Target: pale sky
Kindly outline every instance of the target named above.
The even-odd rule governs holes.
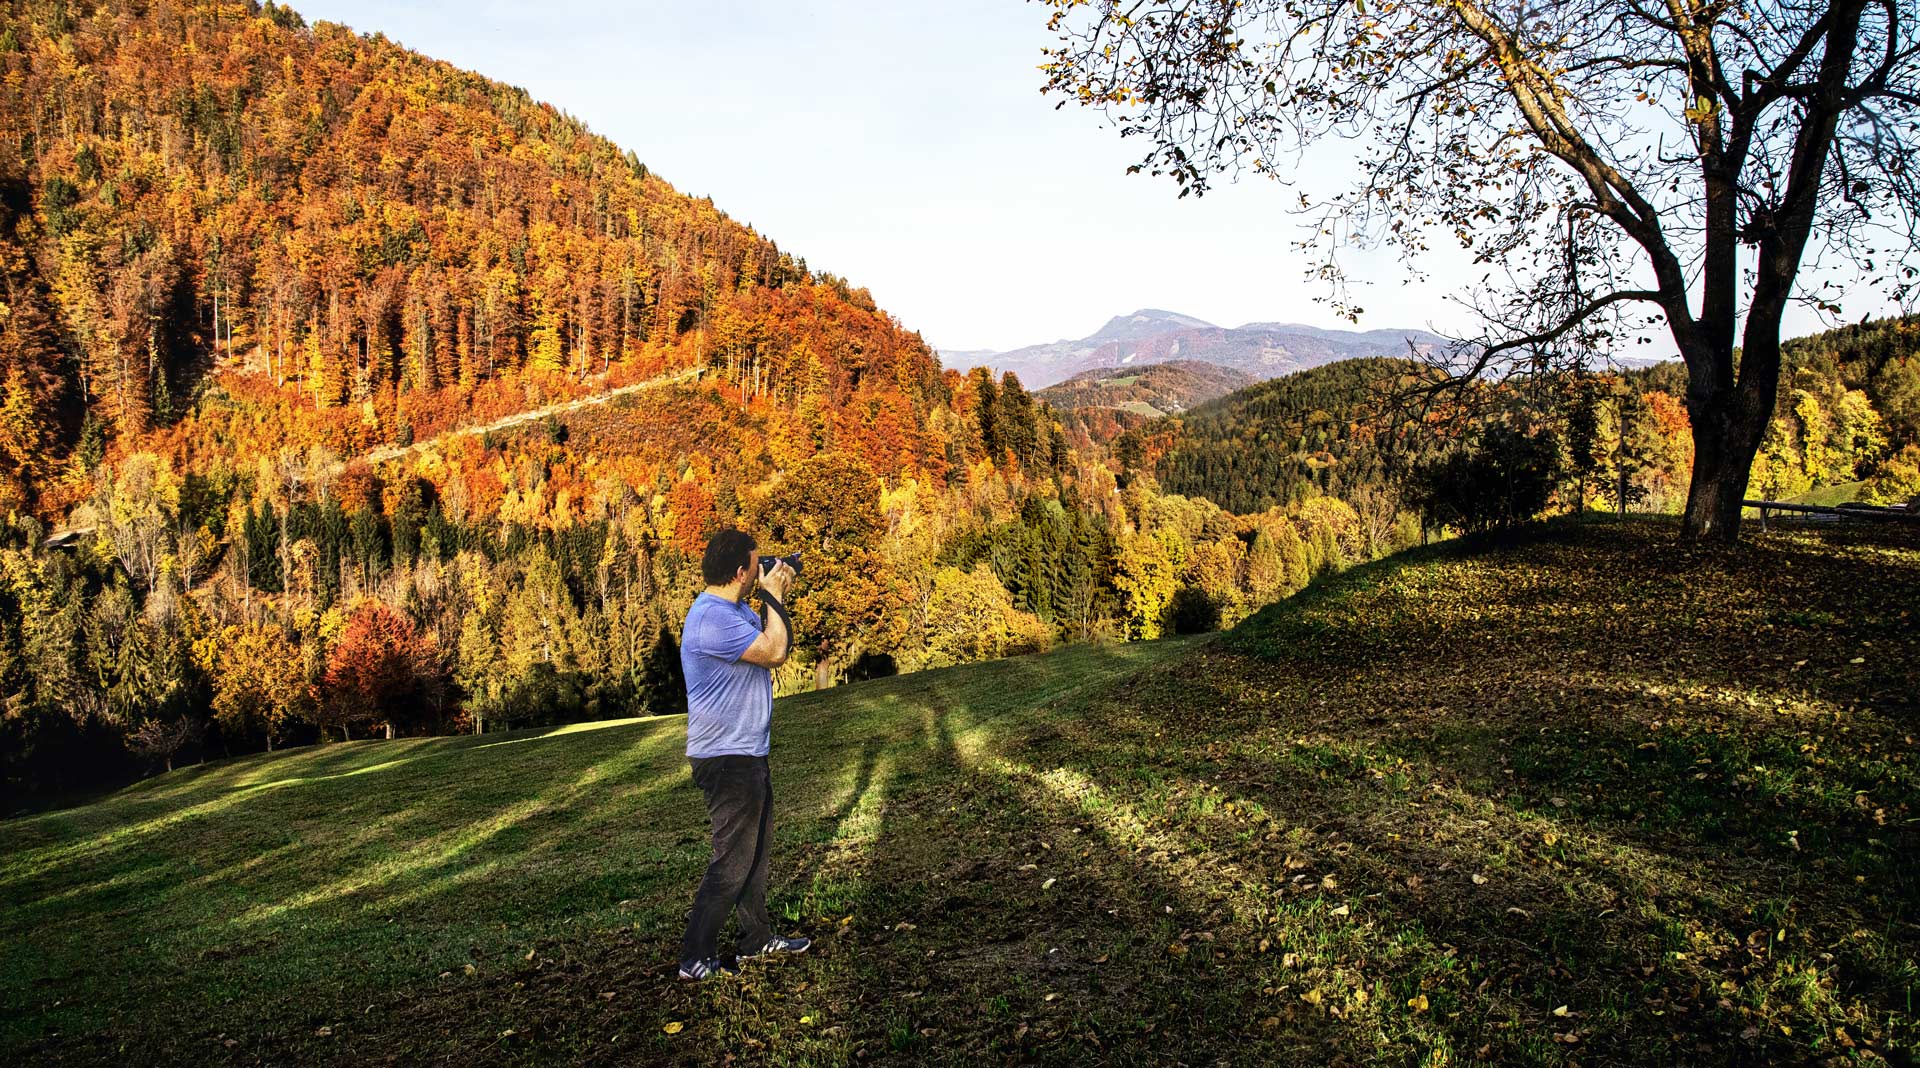
[[[1328,290],[1305,279],[1287,190],[1269,179],[1222,180],[1206,197],[1180,199],[1171,179],[1124,173],[1144,146],[1119,137],[1097,114],[1039,94],[1041,50],[1051,44],[1044,7],[1015,0],[634,3],[402,0],[295,0],[306,19],[339,22],[516,86],[581,119],[686,193],[704,196],[808,263],[870,289],[879,305],[940,349],[1004,349],[1090,334],[1112,316],[1154,306],[1229,326],[1260,320],[1348,327],[1316,299]],[[1355,296],[1367,310],[1357,328],[1422,327],[1457,333],[1472,327],[1440,284],[1409,284],[1391,256],[1346,256],[1349,273],[1370,283]],[[1340,170],[1337,162],[1308,159],[1308,170]]]

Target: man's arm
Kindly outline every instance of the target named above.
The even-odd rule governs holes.
[[[770,603],[766,618],[766,624],[761,633],[740,657],[741,661],[771,669],[784,664],[789,657],[791,650],[790,630],[783,610],[773,610]],[[769,596],[766,600],[778,604]]]
[[[743,661],[770,669],[780,666],[789,658],[792,646],[791,624],[784,606],[784,598],[795,574],[783,560],[772,572],[760,580],[760,592],[766,607],[763,631],[740,657]]]

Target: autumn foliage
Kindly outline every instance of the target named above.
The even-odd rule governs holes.
[[[377,600],[367,600],[358,606],[347,618],[344,631],[329,656],[324,679],[328,698],[320,717],[320,723],[337,725],[347,732],[354,723],[381,721],[388,725],[389,737],[396,725],[429,720],[444,696],[444,679],[437,649],[431,639],[421,634],[413,621]]]

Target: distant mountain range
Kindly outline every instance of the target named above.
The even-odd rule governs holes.
[[[1086,371],[1105,368],[1127,368],[1171,361],[1195,361],[1241,372],[1255,380],[1265,380],[1344,359],[1364,357],[1405,357],[1447,345],[1447,339],[1427,331],[1414,329],[1384,329],[1360,332],[1281,323],[1251,323],[1235,328],[1223,328],[1187,315],[1156,309],[1144,309],[1109,320],[1099,331],[1085,338],[1033,345],[1009,351],[957,350],[940,352],[944,365],[964,369],[979,365],[1016,374],[1028,389],[1042,389]]]

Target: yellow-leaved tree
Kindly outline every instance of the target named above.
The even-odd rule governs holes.
[[[300,650],[287,639],[279,627],[255,622],[225,627],[213,657],[213,693],[211,703],[214,718],[226,732],[241,734],[263,733],[270,752],[290,724],[310,717],[317,706],[317,693],[312,681],[307,678]]]

